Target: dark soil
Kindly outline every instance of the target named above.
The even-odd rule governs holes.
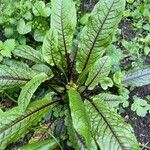
[[[142,145],[146,145],[150,147],[150,114],[145,117],[141,117],[137,116],[134,112],[129,109],[128,109],[125,114],[129,117],[129,123],[131,124],[134,129],[135,134],[138,140]]]
[[[122,36],[124,40],[129,41],[135,37],[136,32],[131,28],[132,24],[132,20],[128,19],[124,19],[124,21],[123,19],[120,25],[121,31]]]
[[[126,109],[126,111],[124,115],[129,117],[129,118],[128,122],[132,125],[135,133],[138,140],[141,144],[145,145],[145,144],[150,147],[150,114],[146,115],[145,117],[141,117],[137,116],[135,112],[134,113],[131,109],[127,108],[129,109]],[[130,95],[131,99],[134,95],[136,95],[142,98],[146,98],[145,97],[150,95],[150,85],[146,85],[146,86],[136,88],[132,91],[131,91]],[[132,103],[132,100],[129,102]]]
[[[150,56],[147,56],[145,59],[145,63],[146,65],[150,65]]]

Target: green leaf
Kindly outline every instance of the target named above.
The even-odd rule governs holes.
[[[29,22],[28,21],[27,25],[23,19],[21,19],[18,21],[17,28],[17,32],[18,30],[19,34],[24,34],[22,35],[29,33],[31,30],[31,23]]]
[[[42,73],[43,72],[48,75],[51,76],[53,75],[52,70],[50,69],[51,68],[44,64],[36,64],[32,66],[32,69],[38,73]]]
[[[104,101],[98,98],[97,100],[96,98],[91,101],[85,101],[86,109],[88,113],[91,123],[92,130],[92,135],[97,143],[98,146],[99,144],[100,149],[105,150],[111,150],[109,149],[118,150],[116,149],[121,150],[129,149],[136,150],[140,150],[138,143],[134,135],[133,129],[132,129],[130,125],[129,125],[114,111],[113,111],[111,106],[107,105],[106,104]]]
[[[47,33],[44,40],[42,48],[42,52],[45,60],[46,62],[53,66],[54,65],[56,65],[56,61],[57,62],[61,60],[61,56],[59,51],[58,48],[58,35],[56,31],[56,30],[51,28]]]
[[[0,117],[0,140],[1,150],[3,150],[11,143],[16,141],[25,135],[31,128],[31,127],[36,125],[42,118],[44,116],[50,111],[52,103],[53,104],[57,102],[51,102],[51,97],[48,98],[50,99],[46,99],[38,100],[30,104],[26,111],[27,112],[21,112],[19,107],[14,108],[4,113]]]
[[[123,78],[123,75],[121,71],[118,71],[114,73],[116,74],[113,75],[113,79],[115,83],[119,85],[119,83],[120,85]]]
[[[79,93],[74,89],[70,89],[68,92],[69,100],[69,105],[71,112],[71,116],[74,129],[76,130],[78,134],[84,138],[87,148],[88,149],[90,149],[91,145],[91,135],[90,131],[89,118],[88,119],[87,114],[85,110],[84,104]]]
[[[52,6],[51,23],[51,28],[55,28],[58,33],[58,45],[59,51],[63,54],[61,55],[65,55],[66,61],[68,61],[68,53],[71,52],[72,48],[73,37],[75,30],[77,20],[76,13],[75,5],[73,1],[74,0],[52,0]],[[62,61],[64,61],[64,57],[62,57]]]
[[[130,4],[132,4],[134,1],[135,0],[125,0]]]
[[[9,39],[5,41],[4,44],[4,49],[11,51],[15,48],[15,39]]]
[[[40,73],[42,74],[37,75],[26,84],[22,89],[18,99],[18,104],[20,108],[21,111],[25,111],[30,102],[31,99],[34,93],[37,89],[41,83],[48,79],[48,76],[44,73]]]
[[[91,90],[92,89],[97,85],[99,84],[102,79],[108,76],[111,68],[111,62],[109,57],[107,56],[105,56],[101,58],[96,61],[90,71],[86,82],[86,86]]]
[[[0,57],[0,63],[3,59],[3,56],[1,54]]]
[[[29,11],[28,10],[25,14],[24,13],[22,17],[26,19],[27,20],[32,20],[33,16],[31,12]],[[31,3],[30,5],[32,5]]]
[[[149,17],[150,15],[149,7],[148,9],[144,9],[143,16],[145,17]]]
[[[145,43],[145,45],[150,46],[150,34],[149,34],[141,41]]]
[[[111,59],[111,64],[113,73],[114,72],[120,69],[120,62],[123,58],[124,57],[123,54],[122,50],[118,48],[115,47],[117,46],[111,45],[112,46],[108,47],[107,52],[106,52],[109,56]]]
[[[81,32],[80,39],[79,47],[78,60],[77,68],[78,72],[80,72],[84,70],[86,68],[88,68],[103,54],[105,50],[109,45],[111,43],[114,32],[116,30],[117,26],[121,19],[122,13],[124,9],[125,5],[125,0],[100,0],[95,6],[90,16],[87,24],[83,29]]]
[[[56,141],[52,139],[47,139],[49,140],[40,141],[36,143],[32,144],[28,144],[28,145],[21,148],[21,150],[32,150],[30,149],[35,150],[55,150],[58,146],[57,142]]]
[[[3,48],[0,53],[3,55],[1,56],[7,57],[11,57],[11,52],[14,50],[15,46],[15,40],[13,39],[9,39],[5,41],[3,45]]]
[[[41,63],[44,62],[44,59],[42,55],[39,51],[35,50],[31,47],[26,45],[21,45],[17,47],[13,52],[14,55],[27,59],[37,63]]]
[[[150,83],[150,69],[148,68],[146,69],[144,69],[138,70],[128,74],[123,78],[122,83],[127,85],[134,86],[141,86],[146,85]]]
[[[0,109],[0,115],[2,115],[4,113],[2,109]]]
[[[139,43],[138,43],[134,41],[127,41],[123,40],[122,43],[123,46],[127,49],[131,56],[132,55],[133,55],[137,54],[138,56],[140,47]],[[133,57],[134,56],[132,56],[132,57]]]
[[[132,10],[128,9],[124,11],[123,15],[124,17],[128,17],[131,16],[131,11]]]
[[[44,2],[42,1],[36,1],[32,9],[33,12],[35,16],[39,16],[46,17],[50,16],[51,11],[49,7],[46,7]]]
[[[146,47],[147,45],[147,41],[148,43],[147,37],[149,36],[144,37],[146,38],[140,38],[139,41],[142,42]]]
[[[68,110],[65,110],[66,117],[65,120],[65,124],[67,127],[67,133],[69,136],[69,142],[71,142],[72,147],[76,150],[86,150],[86,146],[82,139],[81,140],[81,136],[79,135],[78,135],[73,126],[72,120]]]
[[[130,91],[128,89],[121,85],[120,87],[119,85],[118,93],[121,97],[122,96],[125,101],[123,105],[123,107],[128,107],[129,105],[129,100],[128,102]]]
[[[139,107],[136,111],[137,115],[141,117],[145,117],[148,112],[148,110],[141,107]]]
[[[150,53],[150,48],[147,46],[145,46],[144,49],[144,54],[147,55]]]
[[[75,130],[73,126],[72,120],[70,114],[69,115],[69,110],[65,110],[65,114],[66,116],[65,120],[65,124],[67,127],[67,133],[69,136],[69,141],[72,147],[76,150],[87,150],[86,144],[83,139]],[[92,138],[91,144],[92,142],[90,150],[96,150],[97,148],[95,143],[93,139]]]
[[[0,65],[0,89],[5,89],[12,88],[17,86],[21,86],[23,85],[35,76],[35,73],[31,72],[33,71],[30,72],[26,70],[18,68],[12,66]]]
[[[100,81],[101,87],[105,90],[109,89],[108,88],[108,87],[112,87],[113,85],[113,80],[112,82],[111,78],[106,77],[104,78]]]
[[[133,99],[134,99],[134,103],[132,104],[131,109],[132,110],[136,112],[138,116],[145,117],[148,112],[149,109],[150,111],[150,104],[147,103],[147,101],[136,96],[134,96]]]
[[[4,29],[4,33],[7,38],[8,38],[12,36],[14,32],[13,28],[9,27],[7,27]]]
[[[4,59],[2,63],[5,65],[9,66],[10,67],[20,68],[18,69],[29,72],[32,72],[33,76],[34,77],[37,73],[33,70],[26,64],[23,62],[12,59]]]
[[[150,33],[150,24],[145,24],[144,26],[143,24],[143,29],[149,31]]]
[[[88,20],[90,16],[90,15],[91,14],[87,13],[84,15],[83,16],[80,20],[80,23],[83,25],[87,24]]]
[[[119,104],[122,104],[128,100],[126,99],[122,96],[120,95],[116,95],[109,93],[101,93],[93,97],[94,98],[101,99],[105,101],[106,103],[112,107],[116,108],[117,107],[118,109]]]
[[[43,42],[46,32],[47,31],[39,30],[41,29],[36,29],[34,32],[34,39],[39,42]]]

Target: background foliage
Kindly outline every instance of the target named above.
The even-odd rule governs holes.
[[[98,28],[97,24],[91,24],[97,20],[101,25],[101,19],[105,18],[105,13],[99,12],[98,6],[92,11],[92,15],[89,14],[97,1],[82,1],[74,0],[76,8],[78,11],[76,22],[75,7],[69,0],[65,1],[52,0],[52,2],[35,0],[23,0],[19,1],[11,0],[1,0],[0,9],[0,29],[2,32],[0,34],[0,77],[8,76],[6,80],[0,80],[1,95],[1,100],[0,119],[0,140],[2,147],[6,147],[14,141],[18,141],[24,135],[30,135],[26,143],[30,144],[21,149],[36,149],[51,148],[55,149],[59,147],[60,149],[72,147],[76,149],[85,149],[86,145],[90,148],[89,140],[93,142],[97,141],[96,145],[103,149],[110,149],[106,146],[120,147],[122,149],[131,145],[133,149],[137,150],[138,148],[131,126],[126,124],[123,119],[119,120],[122,126],[115,128],[118,118],[118,113],[123,114],[128,108],[141,117],[147,116],[150,112],[149,96],[144,97],[136,96],[130,96],[130,91],[134,90],[134,86],[141,86],[149,84],[150,80],[149,76],[150,72],[149,68],[150,38],[150,12],[149,8],[150,4],[150,0],[126,0],[126,8],[123,14],[123,18],[114,37],[113,32],[120,20],[114,18],[104,27],[108,30],[106,35],[105,29],[100,31],[101,35],[96,37],[98,41],[93,47],[94,35]],[[57,104],[51,105],[52,101],[50,101],[51,97],[54,100],[64,99],[65,104],[57,106]],[[67,80],[73,79],[80,87],[81,95],[73,89],[79,88],[73,83]],[[62,26],[59,25],[64,24],[64,38],[67,46],[65,47],[62,38]],[[88,101],[83,102],[81,98],[88,99],[89,97],[93,99],[92,103]],[[76,66],[77,72],[74,67],[76,60],[72,59],[77,56],[78,61]],[[64,23],[61,22],[60,13],[64,14]],[[111,125],[114,131],[109,137],[105,136],[112,130]],[[59,8],[61,3],[65,6],[63,11]],[[127,135],[125,139],[131,139],[126,141],[120,136]],[[94,132],[93,134],[89,133],[90,126]],[[68,89],[68,96],[62,92]],[[114,10],[121,9],[118,4]],[[104,144],[104,141],[110,142],[110,145]],[[18,77],[19,81],[10,79]],[[57,84],[52,83],[59,78]],[[99,54],[104,57],[97,59]],[[72,53],[69,59],[67,53]],[[88,58],[88,49],[91,54]],[[85,114],[90,114],[88,119]],[[77,80],[78,73],[81,73],[78,79]],[[112,38],[112,44],[108,47],[111,41]],[[77,47],[79,52],[76,55]],[[77,37],[73,41],[72,37]],[[67,82],[67,87],[63,86]],[[122,128],[126,128],[129,130],[123,130]],[[109,56],[103,56],[105,53]],[[70,58],[73,62],[70,64]],[[75,106],[84,106],[82,107],[73,107]],[[30,127],[36,125],[33,129]],[[16,107],[18,102],[19,108]],[[96,133],[95,128],[99,131]],[[60,48],[62,53],[60,56]],[[89,117],[91,123],[88,122]],[[12,126],[16,126],[15,130]],[[27,129],[31,129],[29,133]],[[120,143],[116,139],[122,141]],[[39,123],[40,119],[43,122]],[[23,123],[28,121],[28,124]],[[91,139],[91,136],[96,139]],[[20,86],[22,90],[20,93]],[[68,103],[70,108],[68,110]],[[109,121],[110,125],[106,123]],[[48,112],[46,116],[44,114]],[[42,133],[38,131],[40,129]]]

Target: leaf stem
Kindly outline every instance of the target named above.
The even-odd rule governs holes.
[[[48,86],[56,93],[59,94],[63,94],[61,93],[54,88],[51,84],[52,83],[47,82]]]
[[[55,140],[61,150],[63,150],[62,146],[60,144],[54,135],[50,132],[48,132],[51,137]]]
[[[149,143],[148,141],[146,144],[141,144],[139,145],[143,148],[140,150],[144,150],[145,148],[149,150],[150,150],[150,147],[146,145],[150,144]]]
[[[60,80],[63,85],[66,85],[63,81],[60,74],[57,69],[56,69],[55,69],[58,75]],[[52,65],[51,67],[48,63],[44,63],[49,67],[52,71]],[[56,63],[54,63],[56,61],[53,62],[55,66],[59,68],[58,69],[60,69],[59,66],[56,65]],[[61,70],[62,72],[62,69]],[[64,75],[64,72],[63,73]],[[54,74],[55,74],[55,73],[54,72]],[[56,81],[56,83],[57,83],[57,82]]]
[[[67,49],[67,45],[65,37],[64,29],[63,20],[63,15],[62,17],[63,11],[63,3],[61,3],[61,25],[62,33],[63,43],[65,51],[65,54],[67,66],[68,73],[69,75],[69,70],[70,64],[69,57]]]
[[[5,95],[6,96],[12,101],[16,103],[18,102],[8,94],[6,92],[4,93]]]
[[[75,50],[75,54],[74,55],[72,64],[70,70],[70,80],[72,80],[73,76],[73,69],[75,65],[76,60],[78,51],[78,45],[77,48]]]

